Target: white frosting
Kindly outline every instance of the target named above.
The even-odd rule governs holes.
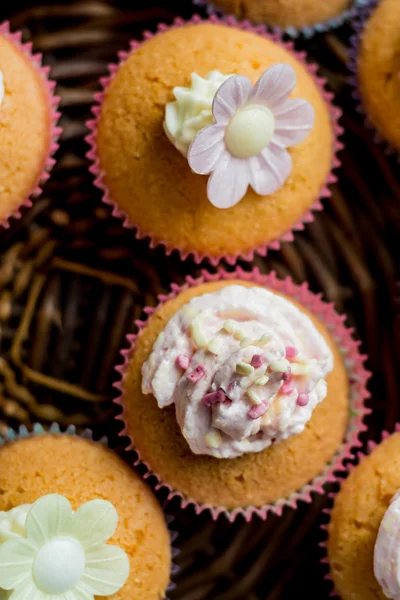
[[[0,105],[1,107],[4,98],[5,92],[4,82],[4,78],[2,73],[0,69]]]
[[[375,546],[374,555],[374,573],[377,580],[381,586],[384,594],[388,598],[396,600],[400,600],[400,490],[392,500],[385,514],[380,526]]]
[[[170,320],[154,345],[153,350],[143,367],[142,391],[155,395],[160,408],[175,403],[177,421],[192,451],[197,454],[207,454],[220,458],[233,458],[249,452],[259,452],[273,443],[303,431],[315,408],[325,398],[327,391],[326,375],[333,369],[333,358],[328,345],[307,316],[289,301],[261,287],[248,288],[238,285],[229,285],[216,292],[196,297],[178,311]],[[203,397],[217,391],[218,396]]]
[[[166,105],[164,127],[165,132],[172,144],[186,157],[190,144],[200,130],[213,123],[212,104],[215,95],[218,89],[231,75],[224,75],[218,71],[212,71],[203,78],[195,73],[191,75],[191,87],[174,87],[173,94],[176,100]]]
[[[6,512],[0,511],[0,544],[12,539],[26,536],[25,525],[27,516],[31,507],[30,503],[18,506]]]

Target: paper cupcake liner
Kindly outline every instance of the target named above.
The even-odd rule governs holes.
[[[127,336],[127,343],[129,347],[121,352],[123,361],[116,369],[122,378],[114,386],[120,391],[120,395],[114,402],[122,408],[122,413],[116,417],[124,426],[119,436],[129,437],[130,442],[129,449],[133,449],[138,456],[134,466],[143,465],[146,470],[144,478],[154,477],[156,481],[155,488],[167,490],[168,501],[178,497],[182,509],[193,506],[197,515],[207,510],[215,520],[222,514],[232,522],[240,515],[248,522],[255,514],[265,520],[270,512],[280,516],[287,505],[295,510],[299,501],[311,503],[312,493],[323,494],[325,484],[336,481],[339,473],[345,470],[344,463],[353,456],[352,449],[361,446],[359,435],[367,429],[362,419],[371,411],[365,406],[365,401],[369,396],[366,385],[370,374],[364,367],[365,356],[359,353],[359,342],[352,339],[353,331],[344,325],[345,317],[337,314],[332,305],[321,301],[321,294],[316,295],[310,292],[306,283],[300,286],[293,283],[290,278],[279,280],[274,273],[263,275],[256,268],[249,272],[238,268],[233,272],[228,272],[220,268],[215,275],[203,270],[202,276],[196,279],[189,276],[183,286],[172,284],[170,294],[159,296],[158,306],[145,309],[147,320],[136,320],[137,334]],[[140,452],[135,446],[134,439],[126,424],[123,398],[124,382],[127,366],[135,348],[136,340],[158,307],[178,295],[181,291],[205,282],[232,279],[245,280],[260,284],[298,300],[301,304],[324,322],[339,347],[344,360],[350,383],[350,418],[345,441],[322,473],[289,497],[272,504],[266,504],[260,507],[252,506],[230,510],[221,506],[217,507],[206,504],[200,504],[175,489],[161,478],[157,473],[153,472],[150,464],[141,459]]]
[[[336,600],[340,600],[340,597],[334,586],[334,582],[330,573],[327,549],[328,535],[328,529],[331,518],[331,514],[334,506],[336,497],[340,490],[329,494],[329,506],[322,511],[325,516],[326,514],[325,522],[321,524],[320,529],[325,539],[318,544],[322,551],[321,565],[325,572],[324,579],[329,582],[331,589],[329,596]],[[372,453],[372,452],[379,444],[392,435],[400,432],[400,423],[397,423],[394,428],[394,432],[383,431],[381,435],[381,441],[378,443],[370,439],[367,444],[367,450],[365,453],[360,451],[356,453],[357,460],[356,464],[352,464],[348,465],[346,476],[348,476],[360,463],[365,457]]]
[[[364,125],[370,130],[374,132],[373,140],[377,144],[381,145],[387,155],[397,155],[398,162],[400,159],[400,152],[395,148],[381,135],[372,122],[366,110],[359,90],[358,67],[358,56],[363,32],[366,23],[376,8],[380,0],[369,0],[362,10],[358,12],[352,23],[355,34],[351,35],[350,42],[348,67],[351,74],[349,78],[349,82],[352,88],[352,97],[356,102],[357,112],[363,116],[364,120]]]
[[[123,226],[134,230],[136,239],[150,238],[150,247],[163,246],[168,256],[176,249],[182,260],[192,257],[195,262],[199,263],[206,258],[214,267],[222,260],[226,260],[228,264],[233,265],[240,259],[246,261],[253,260],[255,252],[265,257],[269,249],[278,250],[282,241],[293,241],[294,237],[293,232],[304,229],[305,224],[314,221],[313,212],[323,210],[322,200],[331,196],[331,192],[327,185],[337,182],[337,178],[333,171],[338,168],[341,164],[337,154],[344,147],[338,138],[344,132],[339,122],[342,112],[332,104],[333,94],[326,89],[326,80],[317,75],[318,65],[306,63],[306,53],[294,51],[294,42],[283,42],[278,34],[269,34],[264,26],[253,26],[248,22],[237,22],[233,17],[219,18],[213,14],[209,19],[204,20],[196,15],[188,21],[178,18],[169,26],[160,23],[156,34],[145,32],[144,37],[145,41],[170,29],[203,22],[218,23],[248,31],[267,37],[286,49],[302,63],[312,77],[328,107],[333,131],[332,163],[330,172],[325,183],[322,187],[318,196],[309,210],[305,212],[301,219],[279,237],[247,252],[239,252],[233,255],[224,255],[212,256],[194,251],[185,251],[177,247],[171,247],[164,241],[153,237],[152,232],[141,231],[139,225],[131,222],[127,214],[119,208],[117,204],[110,195],[104,179],[104,172],[101,168],[97,150],[96,134],[101,112],[101,106],[107,89],[118,70],[130,54],[139,48],[143,42],[132,41],[130,45],[130,52],[119,52],[119,64],[109,64],[110,75],[99,80],[103,90],[94,95],[95,104],[92,108],[94,119],[89,120],[86,124],[91,133],[85,138],[90,147],[87,156],[92,163],[90,170],[94,177],[94,183],[103,193],[103,201],[112,207],[112,214],[123,221]]]
[[[302,36],[308,39],[318,33],[324,33],[330,31],[339,27],[356,16],[358,11],[369,3],[371,0],[353,0],[351,7],[339,15],[326,21],[316,23],[315,25],[309,26],[305,26],[300,28],[292,27],[281,28],[277,27],[270,27],[271,31],[279,33],[281,35],[285,34],[294,39]],[[211,1],[203,0],[193,0],[193,5],[200,7],[205,8],[209,15],[216,14],[221,16],[224,14],[222,10],[217,8]]]
[[[44,183],[49,179],[51,171],[56,161],[53,157],[59,146],[58,142],[62,129],[57,125],[60,117],[60,113],[57,109],[59,104],[60,98],[54,94],[56,83],[49,79],[50,67],[42,66],[42,54],[32,52],[32,43],[21,43],[22,32],[10,32],[9,22],[0,23],[0,35],[11,41],[14,45],[18,47],[29,60],[32,65],[39,74],[45,88],[50,116],[50,141],[46,156],[45,162],[41,173],[38,177],[32,190],[15,211],[10,212],[3,220],[0,220],[0,228],[6,229],[10,227],[10,218],[17,219],[21,218],[23,208],[28,208],[32,206],[32,198],[40,196]]]
[[[33,427],[31,431],[25,426],[21,425],[17,431],[11,428],[7,429],[6,433],[0,436],[0,446],[26,438],[49,434],[58,434],[79,437],[110,447],[107,437],[103,437],[99,440],[94,439],[93,433],[90,429],[86,429],[82,434],[78,434],[74,425],[70,425],[64,429],[57,423],[54,423],[47,429],[37,422]],[[177,537],[177,533],[171,529],[171,525],[175,519],[171,515],[165,514],[166,521],[169,529],[171,541],[171,551],[172,561],[179,555],[179,550],[173,545]],[[171,576],[175,575],[179,570],[178,566],[173,561],[171,567]],[[171,580],[167,589],[168,593],[176,587]],[[169,600],[166,596],[165,600]]]

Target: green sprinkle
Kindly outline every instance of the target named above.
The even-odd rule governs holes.
[[[236,364],[236,372],[242,375],[249,375],[254,372],[254,367],[247,363],[241,362],[240,362]]]
[[[195,345],[199,348],[203,348],[208,346],[208,341],[198,321],[194,321],[191,326],[191,332],[193,341]]]
[[[249,398],[254,405],[258,405],[262,403],[262,399],[260,398],[259,397],[255,391],[251,389],[249,389],[246,393]]]
[[[267,375],[263,375],[265,376],[260,377],[254,382],[256,386],[263,386],[267,384],[269,380],[269,378]]]

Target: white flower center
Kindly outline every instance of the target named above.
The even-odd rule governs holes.
[[[248,105],[237,112],[230,122],[226,130],[225,137],[225,141],[227,148],[231,154],[239,158],[249,158],[258,154],[267,146],[271,139],[274,131],[275,123],[275,119],[271,110],[264,106],[260,105]]]
[[[35,582],[38,588],[43,592],[50,595],[64,593],[73,588],[79,581],[84,573],[85,565],[85,555],[83,547],[77,540],[71,538],[61,537],[52,540],[44,545],[39,551],[36,557],[33,568],[33,573]]]

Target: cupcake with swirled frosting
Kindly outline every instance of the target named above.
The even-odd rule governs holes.
[[[273,506],[291,505],[314,489],[321,491],[322,483],[330,478],[352,445],[356,444],[364,410],[365,380],[361,356],[354,354],[350,369],[360,369],[356,392],[341,354],[348,343],[333,312],[317,298],[303,289],[300,301],[294,299],[298,290],[292,284],[253,273],[238,278],[220,275],[182,289],[159,306],[142,328],[126,358],[120,402],[123,407],[124,433],[131,437],[141,459],[172,493],[203,508],[211,508],[214,515],[226,509],[230,515],[245,511],[250,515],[256,510],[264,517]],[[354,412],[349,416],[350,405]]]
[[[358,465],[352,470],[335,499],[328,526],[328,539],[326,543],[331,578],[337,593],[342,600],[398,600],[400,596],[400,426],[396,426],[396,432],[391,435],[384,433],[382,442],[378,445],[371,443],[369,455],[362,457]]]

